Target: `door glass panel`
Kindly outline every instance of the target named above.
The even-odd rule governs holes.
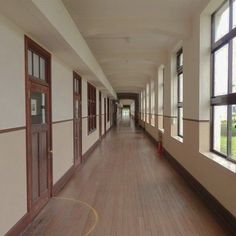
[[[39,78],[39,56],[38,55],[34,53],[33,56],[33,71],[34,73],[33,72],[34,77]]]
[[[231,116],[232,124],[230,128],[231,143],[230,147],[231,147],[230,153],[230,157],[235,160],[236,160],[236,105],[233,105],[230,107],[231,111]]]
[[[80,101],[76,100],[75,105],[75,118],[78,119],[79,117],[79,102]]]
[[[46,97],[45,93],[36,92],[32,92],[31,97],[31,114],[32,124],[41,124],[46,123]]]
[[[214,134],[214,150],[219,152],[225,155],[227,155],[227,114],[227,106],[215,106],[214,109],[214,126],[213,130]]]
[[[45,62],[45,61],[46,60],[40,57],[40,78],[41,80],[45,80],[46,78]]]
[[[214,94],[215,96],[227,94],[228,92],[228,45],[225,45],[214,54],[215,61],[214,68]]]
[[[33,56],[31,51],[29,49],[28,51],[28,74],[31,75],[32,75],[32,58]]]

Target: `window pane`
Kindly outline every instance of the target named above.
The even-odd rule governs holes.
[[[28,51],[28,74],[31,75],[32,75],[32,53],[29,49]]]
[[[231,111],[232,117],[231,115],[232,122],[231,131],[230,129],[231,136],[230,134],[231,142],[231,153],[230,157],[235,160],[236,160],[236,105],[232,105],[231,107]]]
[[[31,114],[32,124],[39,124],[46,123],[46,103],[45,99],[46,97],[44,93],[34,92],[31,95]]]
[[[215,15],[215,41],[219,40],[222,37],[229,32],[229,1],[227,1]]]
[[[234,0],[233,3],[233,28],[235,28],[236,26],[236,0]]]
[[[181,53],[179,57],[179,66],[183,66],[183,53]]]
[[[183,102],[183,74],[180,74],[178,78],[178,91],[179,95],[178,98],[178,102]]]
[[[178,108],[178,134],[179,136],[183,136],[183,108]]]
[[[232,71],[233,69],[232,76],[232,92],[235,93],[236,91],[236,38],[234,38],[233,41],[233,66]]]
[[[34,53],[33,56],[33,63],[34,77],[39,78],[39,56],[38,55]]]
[[[214,73],[214,94],[215,96],[227,94],[228,92],[228,45],[226,45],[217,51],[216,51],[214,55],[215,56]]]
[[[41,58],[40,59],[40,78],[41,80],[45,80],[46,76],[46,75],[45,72],[46,74],[45,65],[45,59]]]
[[[216,106],[212,109],[214,109],[214,125],[213,130],[214,134],[214,147],[213,145],[214,150],[224,154],[227,155],[227,106]]]

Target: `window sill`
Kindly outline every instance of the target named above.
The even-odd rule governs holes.
[[[162,133],[163,135],[164,133],[164,129],[159,128],[158,131]]]
[[[171,137],[181,143],[183,143],[183,138],[179,136],[173,136]]]
[[[235,173],[236,173],[236,164],[216,154],[211,152],[200,152],[200,154],[201,154],[205,157],[210,159],[220,165],[232,172]]]
[[[96,130],[97,129],[92,129],[94,130],[88,131],[88,136],[95,132]]]

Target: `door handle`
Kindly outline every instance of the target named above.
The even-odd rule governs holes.
[[[53,150],[51,150],[47,151],[51,154],[53,153]]]

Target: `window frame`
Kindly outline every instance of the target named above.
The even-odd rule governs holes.
[[[232,93],[233,69],[233,39],[236,39],[236,27],[233,29],[233,4],[234,0],[225,0],[216,11],[212,14],[211,19],[212,26],[211,27],[211,83],[210,114],[210,151],[232,162],[236,163],[236,161],[230,157],[231,149],[232,145],[231,140],[232,135],[230,134],[232,125],[232,109],[231,105],[236,105],[236,92]],[[227,80],[228,84],[228,89],[227,94],[221,95],[215,95],[215,54],[218,50],[222,49],[225,45],[228,45],[228,76]],[[214,109],[217,106],[227,106],[227,146],[226,151],[227,149],[227,155],[218,151],[214,149],[214,116],[215,118]],[[216,41],[215,40],[215,34],[216,30],[215,21],[215,16],[228,1],[229,5],[229,32]]]
[[[110,100],[111,99],[107,98],[107,122],[111,121],[110,120]]]
[[[96,130],[97,126],[96,117],[97,117],[96,112],[96,87],[95,87],[91,84],[88,81],[87,86],[87,92],[88,110],[88,134],[90,134],[94,132]]]
[[[176,64],[177,82],[177,135],[182,138],[183,138],[183,136],[180,132],[180,112],[181,108],[183,111],[183,100],[182,102],[178,102],[180,101],[180,78],[181,74],[183,77],[183,63],[181,66],[181,55],[183,55],[183,48],[181,48],[176,54]],[[183,117],[182,119],[182,128],[183,126]],[[184,77],[183,79],[183,83],[184,83]],[[182,85],[182,90],[183,88],[183,84]]]

